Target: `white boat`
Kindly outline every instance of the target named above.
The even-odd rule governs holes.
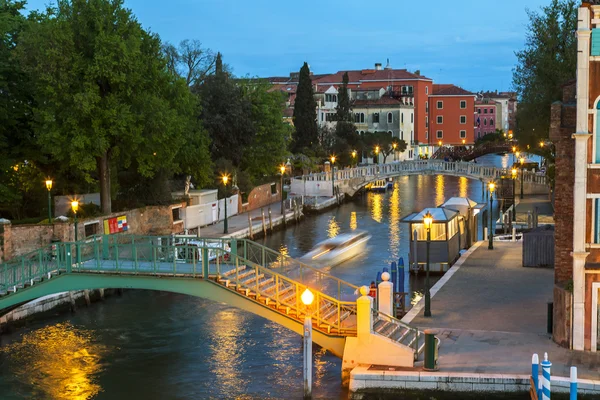
[[[324,266],[332,266],[337,265],[349,259],[358,255],[363,252],[371,235],[364,231],[357,230],[346,234],[342,234],[319,243],[313,249],[299,260],[309,264]]]
[[[379,179],[375,181],[368,185],[367,184],[367,189],[371,191],[378,192],[384,192],[388,189],[392,189],[393,187],[393,182],[391,178],[387,179],[389,180],[383,179]]]

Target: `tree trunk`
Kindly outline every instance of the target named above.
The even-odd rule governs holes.
[[[111,192],[110,169],[110,161],[108,152],[105,152],[101,157],[97,157],[97,162],[99,175],[100,185],[100,195],[101,209],[103,214],[110,214],[112,209],[111,204]]]

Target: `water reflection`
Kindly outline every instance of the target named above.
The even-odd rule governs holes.
[[[444,184],[445,180],[445,176],[441,175],[437,175],[436,177],[435,202],[435,206],[438,206],[444,203],[445,199],[445,186]]]
[[[102,390],[97,382],[98,374],[102,371],[101,358],[105,351],[105,347],[95,342],[91,331],[77,328],[68,323],[58,323],[22,335],[21,341],[4,346],[0,350],[8,365],[2,368],[11,371],[16,380],[23,384],[29,385],[35,383],[31,388],[34,393],[32,398],[42,398],[80,400],[90,399],[95,396]]]
[[[398,182],[394,182],[393,190],[389,198],[389,247],[391,260],[397,260],[399,256],[400,240],[400,228],[399,224],[400,216],[400,191]]]
[[[331,238],[335,237],[339,234],[340,230],[340,227],[335,218],[335,216],[331,216],[329,220],[327,232],[329,238]]]
[[[357,228],[357,215],[355,211],[352,211],[350,215],[350,229],[352,230],[356,230]]]
[[[468,197],[467,188],[468,190],[468,178],[464,177],[459,177],[459,183],[458,181],[459,189],[459,197]]]
[[[383,195],[378,193],[369,193],[369,205],[371,209],[371,215],[374,220],[380,224],[383,220]]]

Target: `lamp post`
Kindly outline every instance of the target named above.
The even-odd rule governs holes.
[[[79,203],[77,200],[73,200],[72,202],[71,200],[71,207],[74,214],[74,237],[76,243],[78,240],[78,224],[77,213],[79,205]]]
[[[426,231],[427,236],[426,249],[426,262],[425,299],[425,304],[424,317],[431,317],[430,296],[430,289],[429,272],[430,268],[429,263],[430,250],[431,232],[430,233],[433,220],[433,217],[429,211],[425,214],[423,221]]]
[[[516,146],[514,146],[512,147],[513,157],[513,165],[516,161],[515,156],[516,150]]]
[[[495,184],[494,182],[490,182],[488,186],[490,195],[490,209],[489,228],[488,226],[489,234],[489,240],[488,249],[493,250],[493,232],[492,228],[493,224],[492,217],[493,219],[493,193],[495,189]]]
[[[335,155],[333,155],[330,157],[331,163],[331,168],[332,186],[332,197],[335,196],[335,177],[334,164],[336,159]]]
[[[303,303],[307,308],[307,312],[305,316],[303,331],[303,371],[304,393],[304,399],[310,399],[312,395],[312,333],[311,308],[314,298],[313,294],[308,288],[301,294],[301,299]]]
[[[45,182],[46,187],[48,192],[48,222],[49,224],[52,223],[52,217],[51,198],[51,191],[53,183],[53,181],[51,179],[47,179]]]
[[[375,147],[375,151],[377,162],[375,163],[379,164],[379,146],[377,146]]]
[[[227,210],[227,195],[226,191],[227,183],[229,178],[226,174],[222,176],[222,181],[224,185],[224,234],[228,234],[228,229]]]
[[[515,222],[516,222],[516,213],[515,194],[515,182],[517,175],[517,170],[516,168],[512,168],[512,172],[511,170],[512,176],[513,185],[512,196],[513,210],[512,221]]]
[[[281,179],[280,185],[281,195],[281,213],[283,216],[284,212],[284,198],[283,193],[284,193],[283,189],[284,181],[284,175],[286,168],[286,166],[282,164],[280,167]]]
[[[357,154],[356,150],[353,150],[351,154],[352,154],[352,165],[355,166],[356,164],[356,158]]]
[[[442,145],[442,141],[440,139],[438,142],[439,147],[443,146]]]
[[[396,152],[397,144],[395,141],[392,145],[394,153],[394,161],[396,161]]]
[[[521,184],[520,199],[523,199],[523,184],[524,170],[523,172],[524,157],[522,157],[520,158],[521,172]]]

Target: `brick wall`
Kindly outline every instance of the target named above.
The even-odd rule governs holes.
[[[281,202],[281,192],[279,183],[268,183],[254,188],[248,195],[248,202],[243,205],[243,212],[250,211],[264,207],[277,202]],[[275,184],[276,192],[275,194],[272,194],[272,190],[271,188],[272,184]]]
[[[555,237],[559,239],[555,241],[555,282],[562,282],[572,279],[572,256],[571,258],[573,231],[573,198],[574,176],[574,162],[575,144],[571,136],[576,128],[575,83],[570,83],[563,88],[563,103],[559,102],[552,104],[551,113],[550,138],[553,142],[556,150],[555,187]]]
[[[50,244],[52,240],[67,241],[74,241],[74,224],[70,222],[57,222],[51,225],[38,224],[34,225],[19,225],[13,226],[9,224],[0,225],[0,261],[14,258]],[[99,222],[97,234],[103,234],[104,220],[124,215],[127,217],[128,233],[142,235],[166,235],[183,232],[183,223],[173,224],[172,206],[154,206],[114,213],[106,216],[78,220],[78,238],[85,238],[85,222]]]

